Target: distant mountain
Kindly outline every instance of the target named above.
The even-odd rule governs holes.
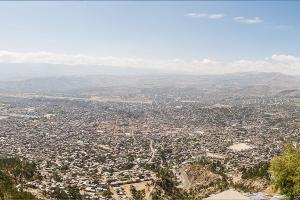
[[[199,76],[187,75],[172,75],[134,74],[129,73],[121,75],[113,75],[109,74],[103,75],[62,76],[47,77],[33,78],[21,80],[7,81],[0,82],[0,92],[15,92],[38,93],[47,93],[58,92],[63,93],[74,92],[78,93],[82,92],[102,90],[113,90],[117,89],[122,91],[125,88],[137,89],[166,88],[178,88],[184,91],[200,91],[205,90],[218,93],[223,92],[230,92],[231,94],[242,95],[261,95],[278,94],[287,95],[300,89],[300,76],[291,76],[278,73],[265,73],[252,72],[248,73],[239,73],[219,75],[203,75]]]
[[[95,66],[91,65],[72,65],[50,64],[33,64],[7,63],[9,64],[0,63],[0,81],[23,80],[25,79],[36,78],[54,77],[61,76],[76,76],[99,75],[133,75],[154,74],[158,73],[154,70],[140,69],[128,67]]]
[[[300,98],[300,89],[292,89],[290,90],[283,90],[277,93],[278,96],[292,96]]]
[[[260,85],[273,86],[271,87],[277,86],[298,87],[300,82],[300,76],[293,76],[287,75],[280,73],[255,72],[254,72],[245,72],[241,73],[238,73],[228,74],[217,76],[217,79],[221,82],[233,85],[251,86],[252,85]]]

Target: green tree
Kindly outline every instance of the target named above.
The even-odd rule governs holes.
[[[112,197],[112,193],[108,187],[107,190],[105,190],[102,194],[103,196],[109,199]]]
[[[12,199],[17,200],[23,199],[26,200],[32,200],[36,199],[31,193],[27,192],[12,192],[11,197],[12,195]]]
[[[25,199],[35,199],[35,197],[30,193],[25,191],[21,191],[16,188],[16,185],[21,184],[29,180],[33,180],[36,176],[37,174],[36,167],[35,163],[29,162],[23,159],[24,160],[22,160],[18,158],[0,158],[0,200],[10,199],[14,200]]]
[[[3,191],[0,190],[0,200],[4,200],[4,195]]]
[[[276,189],[279,189],[281,193],[286,195],[290,200],[300,198],[300,152],[299,148],[296,148],[290,144],[286,145],[285,145],[283,154],[280,156],[274,157],[271,161],[270,170],[271,180],[274,185]]]
[[[187,193],[183,190],[176,187],[176,178],[175,176],[170,169],[166,168],[161,168],[157,173],[157,180],[154,181],[154,190],[151,194],[153,200],[191,200],[195,199],[192,194]]]
[[[174,190],[176,190],[176,184],[174,180],[174,176],[172,172],[168,169],[166,168],[162,168],[158,173],[159,181],[157,181],[157,185],[159,185],[167,195],[170,195],[174,193]]]
[[[80,189],[79,191],[78,187],[74,186],[70,186],[68,189],[68,191],[70,199],[75,200],[82,200],[83,198],[81,194],[80,193]]]
[[[53,179],[58,182],[62,182],[63,180],[62,176],[57,172],[54,172],[53,175]]]
[[[52,195],[53,198],[59,200],[68,200],[69,198],[66,192],[58,187],[56,187],[53,192]]]
[[[270,163],[268,162],[263,161],[247,169],[243,167],[241,170],[242,174],[241,178],[243,179],[260,178],[264,178],[268,180],[269,180],[269,174],[268,169],[269,171]]]
[[[145,190],[137,190],[132,184],[130,187],[130,191],[132,195],[132,198],[135,200],[143,200],[145,197]]]
[[[162,195],[160,190],[156,190],[158,191],[153,191],[151,194],[152,200],[159,200]]]

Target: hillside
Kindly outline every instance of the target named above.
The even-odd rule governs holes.
[[[38,175],[36,171],[36,167],[34,163],[32,163],[15,158],[1,158],[0,161],[0,199],[10,199],[14,200],[25,199],[36,199],[31,193],[24,191],[23,190],[23,185],[28,181],[35,179]]]

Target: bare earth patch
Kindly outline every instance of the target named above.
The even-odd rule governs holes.
[[[233,150],[234,151],[243,151],[248,150],[253,148],[245,143],[236,143],[238,144],[234,144],[230,146],[229,145],[229,149]]]
[[[153,186],[147,187],[147,182],[150,186],[151,182],[152,181],[146,181],[144,182],[137,183],[131,184],[126,184],[121,186],[121,188],[123,188],[125,193],[128,198],[132,197],[130,190],[130,186],[132,185],[138,190],[143,190],[144,188],[146,195],[146,200],[151,200],[151,193],[153,189]]]

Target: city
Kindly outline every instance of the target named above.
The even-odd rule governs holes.
[[[65,1],[12,1],[0,1],[0,200],[300,200],[300,0],[284,1],[220,1],[202,0],[134,1],[130,0],[120,1],[69,0]]]
[[[24,188],[42,198],[49,198],[54,188],[58,187],[63,190],[70,186],[76,186],[86,198],[97,199],[108,199],[107,193],[115,199],[130,199],[129,187],[133,185],[146,190],[146,198],[150,198],[154,180],[158,179],[155,168],[169,167],[176,176],[177,187],[187,190],[195,189],[202,185],[192,175],[191,165],[205,159],[212,162],[220,162],[228,180],[238,183],[242,170],[251,168],[258,163],[267,162],[281,152],[282,145],[286,142],[299,142],[299,117],[300,111],[297,96],[287,90],[288,95],[255,96],[251,94],[236,98],[228,94],[221,96],[219,93],[213,96],[214,91],[209,94],[212,98],[211,102],[202,100],[201,96],[196,97],[197,93],[183,94],[178,90],[166,90],[160,89],[151,89],[151,93],[146,90],[134,97],[130,96],[101,96],[89,98],[62,97],[44,95],[9,95],[1,92],[0,122],[1,126],[1,155],[11,157],[18,156],[38,163],[38,170],[42,179],[26,183]],[[215,190],[198,192],[198,196],[202,198],[219,190]],[[268,184],[263,182],[257,190],[265,190]]]

